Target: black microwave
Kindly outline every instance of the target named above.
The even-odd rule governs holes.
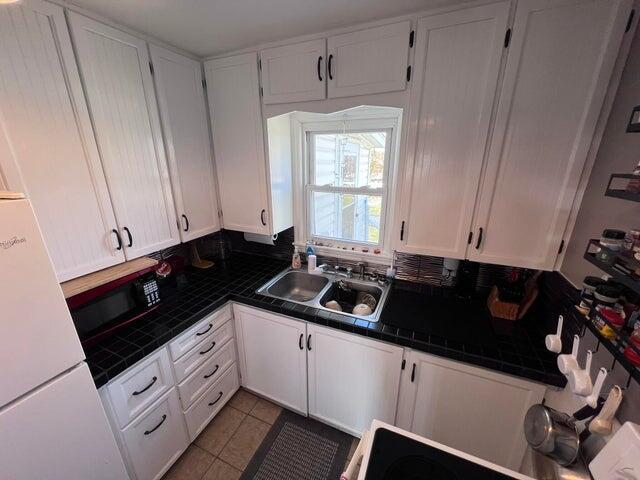
[[[83,347],[90,347],[100,340],[112,335],[125,326],[137,320],[156,308],[162,300],[163,295],[161,285],[166,284],[168,279],[160,276],[156,273],[157,267],[153,266],[125,276],[76,295],[67,299],[68,306]]]

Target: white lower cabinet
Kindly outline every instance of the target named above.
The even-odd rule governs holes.
[[[531,405],[541,402],[547,389],[544,385],[411,350],[406,357],[406,368],[403,372],[397,418],[397,426],[457,449],[515,470],[520,468],[526,446],[523,428],[524,415]]]
[[[198,435],[207,425],[239,388],[239,382],[237,368],[235,364],[228,368],[214,384],[210,386],[198,401],[185,412],[185,417],[191,441],[194,441]]]
[[[147,409],[152,403],[173,386],[174,382],[166,349],[162,349],[141,361],[135,368],[131,369],[114,381],[109,383],[106,390],[110,398],[112,407],[119,426],[123,427]]]
[[[240,385],[236,357],[236,344],[230,306],[225,306],[199,322],[165,346],[154,352],[120,374],[99,390],[100,395],[130,477],[134,480],[156,480],[162,476],[235,393]],[[177,361],[171,359],[171,354],[178,355]]]
[[[308,324],[307,331],[309,340],[308,361],[308,379],[309,415],[359,437],[365,429],[369,428],[374,418],[394,425],[404,348],[327,328]]]
[[[194,346],[190,351],[174,363],[174,371],[178,382],[180,382],[185,378],[190,375],[210,357],[214,354],[228,341],[234,336],[233,327],[233,323],[230,321],[225,324],[202,339],[202,341]]]
[[[183,408],[188,409],[193,403],[199,397],[207,390],[211,383],[216,381],[236,359],[236,355],[235,342],[230,340],[217,352],[213,355],[186,379],[178,385],[179,392]]]
[[[304,322],[239,305],[234,305],[240,369],[243,386],[288,408],[306,415],[307,411],[307,357],[305,349],[306,327]]]
[[[180,406],[176,389],[172,388],[146,412],[122,431],[122,437],[133,471],[138,479],[159,479],[185,450],[189,443]]]

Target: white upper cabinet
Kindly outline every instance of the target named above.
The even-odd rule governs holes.
[[[509,10],[508,1],[424,18],[418,22],[414,68],[414,78],[410,103],[412,107],[409,138],[416,138],[416,150],[409,152],[405,168],[402,202],[397,228],[401,240],[396,248],[406,252],[454,258],[465,258],[475,201],[479,182],[496,88]]]
[[[319,39],[306,42],[263,50],[260,54],[261,68],[261,76],[263,91],[263,102],[267,104],[326,99],[326,39]]]
[[[401,22],[349,33],[329,37],[327,41],[327,55],[328,98],[333,98],[402,90],[406,89],[409,44],[411,27],[410,21]]]
[[[474,241],[466,255],[476,261],[543,269],[553,268],[608,83],[629,14],[631,1],[623,0],[519,0],[513,27],[513,32],[484,179],[474,224]]]
[[[262,234],[270,234],[270,212],[268,200],[264,137],[259,95],[257,55],[252,53],[208,61],[205,65],[215,155],[221,206],[223,213],[223,222],[226,229]]]
[[[146,43],[140,39],[77,14],[70,11],[69,19],[86,94],[109,190],[114,207],[127,259],[135,258],[179,243],[179,236],[153,86]]]
[[[100,162],[62,9],[50,3],[37,0],[24,0],[13,5],[0,5],[0,116],[3,120],[0,130],[0,182],[12,190],[26,192],[32,203],[59,281],[63,281],[125,261],[122,250],[117,250],[116,224]]]
[[[199,62],[154,45],[150,46],[157,95],[174,198],[180,229],[180,236],[183,241],[188,241],[219,230],[219,225],[215,183],[204,92],[202,66]]]

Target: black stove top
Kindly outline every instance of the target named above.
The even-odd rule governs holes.
[[[511,480],[515,477],[506,475],[410,438],[383,428],[377,428],[373,440],[372,449],[366,472],[365,480],[471,480],[476,479],[499,480]]]

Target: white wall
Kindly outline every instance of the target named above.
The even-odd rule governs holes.
[[[572,235],[567,245],[567,250],[560,270],[574,285],[579,286],[586,275],[599,275],[603,273],[583,259],[583,255],[589,238],[599,238],[604,228],[617,228],[623,230],[640,227],[640,204],[603,196],[611,173],[631,173],[640,159],[640,133],[626,133],[627,124],[633,107],[640,104],[640,28],[636,33],[614,102],[583,198]]]

